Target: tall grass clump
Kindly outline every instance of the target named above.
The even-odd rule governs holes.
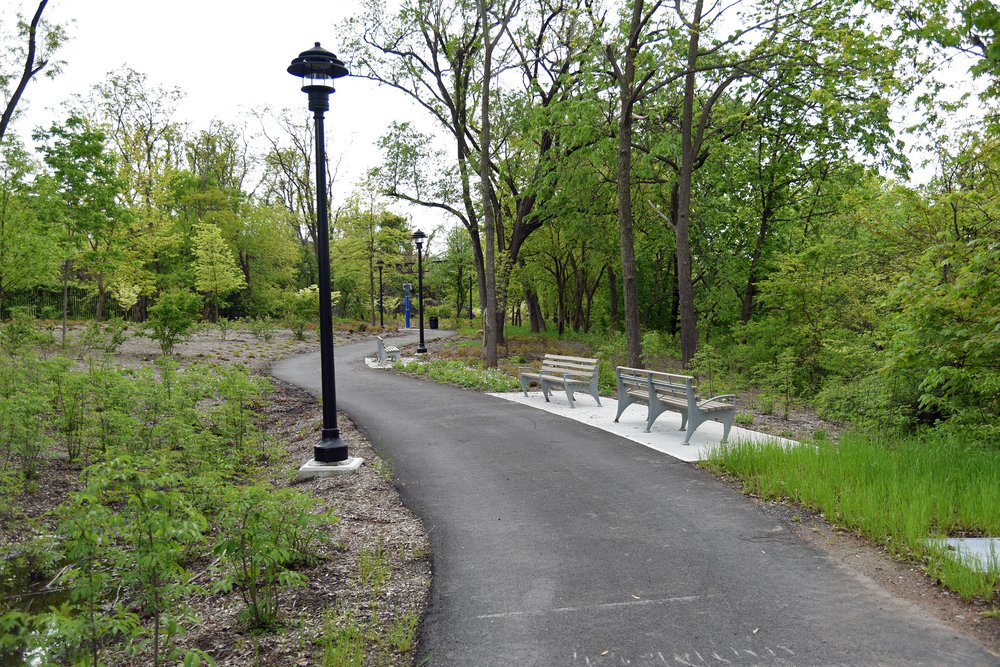
[[[986,449],[930,432],[918,436],[900,437],[853,433],[842,436],[838,444],[822,443],[812,446],[786,447],[776,443],[738,443],[720,448],[707,462],[708,468],[742,478],[745,490],[766,498],[791,500],[824,514],[830,522],[856,531],[885,546],[891,553],[906,559],[923,562],[931,574],[967,599],[979,597],[991,602],[1000,582],[1000,568],[992,567],[985,573],[961,562],[961,558],[934,545],[932,538],[951,536],[1000,536],[1000,448]]]

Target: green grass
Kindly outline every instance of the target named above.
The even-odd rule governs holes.
[[[950,536],[1000,536],[1000,449],[978,448],[938,436],[896,438],[845,433],[836,446],[822,439],[814,446],[783,448],[777,444],[737,443],[719,449],[704,465],[715,471],[740,477],[746,491],[771,499],[789,499],[824,514],[829,521],[858,532],[885,546],[894,555],[923,564],[929,573],[966,599],[981,598],[989,602],[995,597],[1000,579],[1000,568],[994,567],[988,572],[978,572],[948,552],[927,543],[928,538]]]
[[[410,373],[422,374],[437,382],[457,385],[482,391],[497,392],[513,391],[519,387],[517,379],[497,369],[485,369],[469,366],[467,362],[459,360],[433,360],[426,363],[418,361],[394,364],[395,369]]]

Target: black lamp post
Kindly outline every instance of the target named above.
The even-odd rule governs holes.
[[[383,272],[384,262],[381,258],[376,261],[376,266],[378,267],[379,277],[379,295],[378,299],[379,307],[379,323],[381,328],[384,328],[383,296]]]
[[[336,398],[329,245],[324,128],[324,114],[329,108],[329,95],[335,91],[334,79],[349,75],[347,67],[332,53],[323,49],[317,41],[314,47],[301,53],[286,69],[289,73],[302,79],[301,91],[308,93],[309,110],[314,112],[315,135],[317,207],[317,256],[319,277],[321,370],[323,414],[322,442],[314,447],[314,460],[322,464],[336,464],[348,459],[348,447],[340,438],[336,414]]]
[[[427,351],[425,344],[424,333],[424,316],[422,286],[422,252],[423,240],[427,237],[421,230],[417,230],[412,234],[412,238],[416,245],[418,257],[418,300],[419,322],[419,341],[417,353],[426,353]]]

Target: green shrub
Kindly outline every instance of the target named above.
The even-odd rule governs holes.
[[[217,589],[224,591],[237,589],[245,604],[241,617],[251,631],[272,629],[279,619],[281,590],[290,587],[304,587],[307,578],[291,568],[313,556],[309,550],[319,540],[321,527],[333,519],[330,515],[313,514],[309,511],[314,501],[293,490],[278,491],[264,486],[241,487],[226,490],[224,507],[219,518],[221,536],[212,549],[223,565],[224,574]]]
[[[284,299],[283,311],[286,324],[293,334],[296,340],[304,340],[304,334],[306,326],[317,321],[319,314],[319,293],[317,285],[312,285],[287,295]]]
[[[159,342],[164,355],[171,355],[175,346],[189,336],[198,321],[202,304],[202,298],[190,290],[175,289],[164,292],[153,306],[149,310],[149,318],[145,324],[150,337]]]

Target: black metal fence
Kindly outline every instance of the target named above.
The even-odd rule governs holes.
[[[61,290],[53,290],[37,288],[30,290],[22,290],[4,294],[0,308],[0,318],[4,319],[9,318],[12,311],[18,309],[26,310],[28,314],[37,319],[57,320],[62,318],[63,295]],[[68,295],[68,318],[82,320],[95,318],[97,309],[98,297],[96,292],[78,288],[70,288]],[[121,318],[127,320],[133,320],[133,309],[126,310],[108,296],[105,303],[104,319]]]

